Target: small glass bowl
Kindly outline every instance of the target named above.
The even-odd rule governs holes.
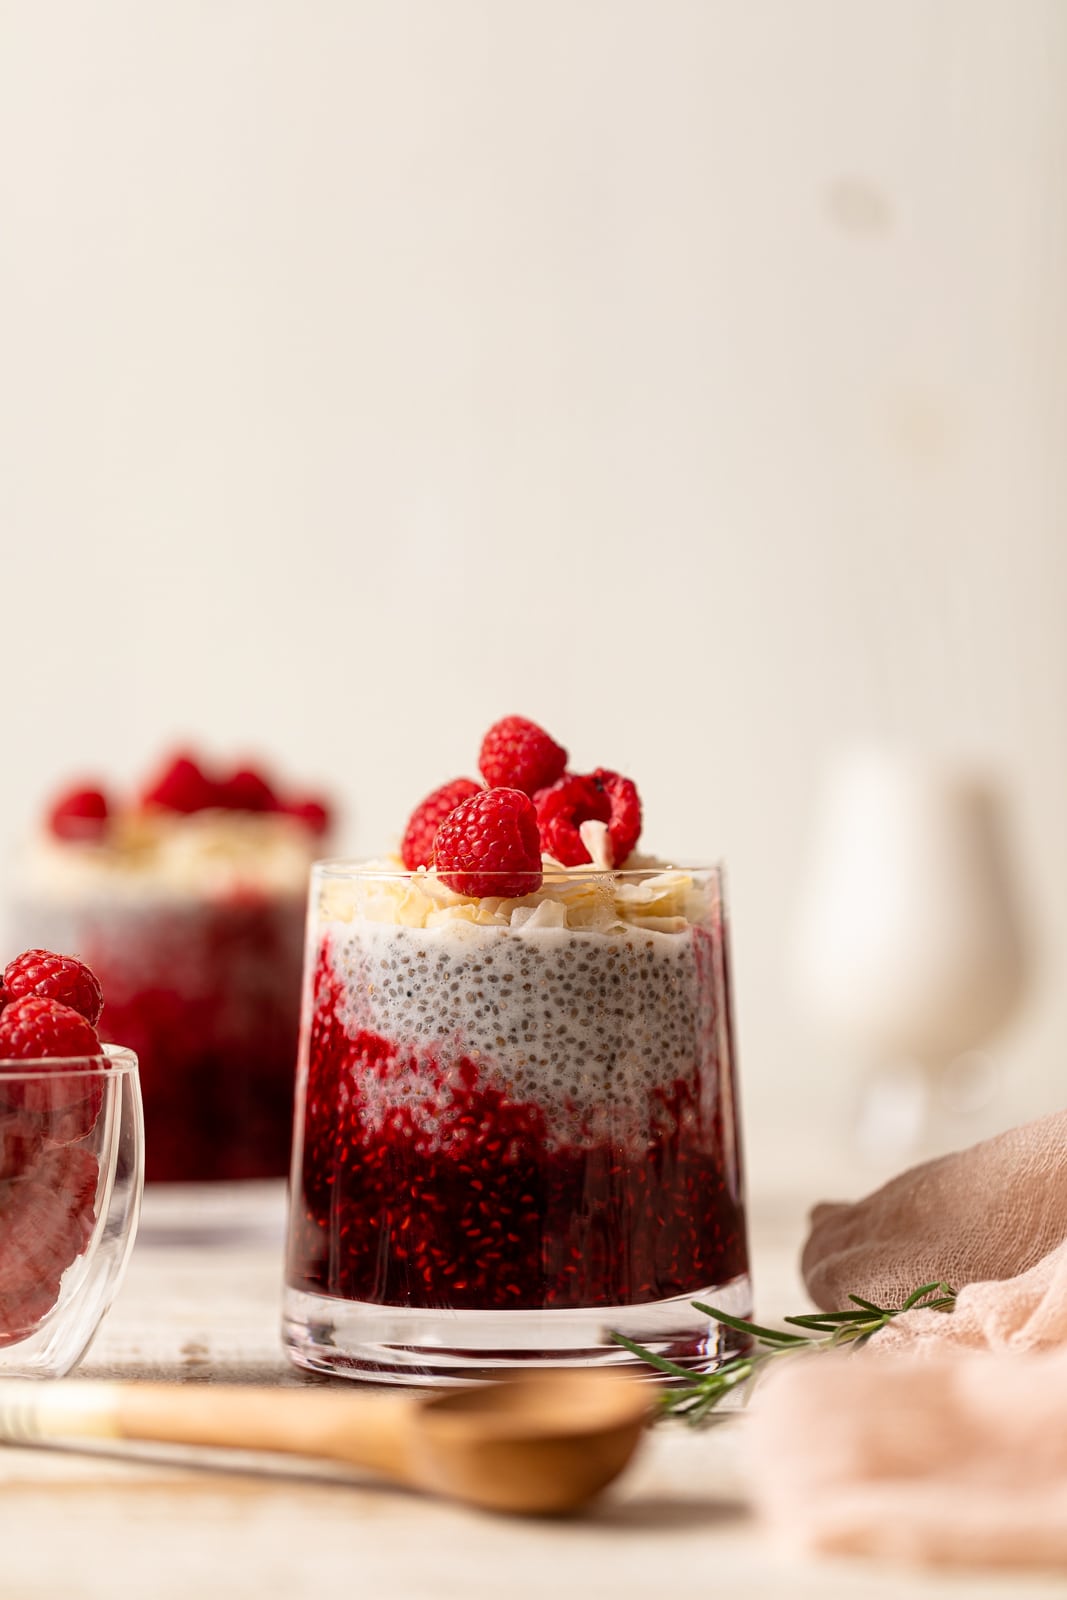
[[[98,1057],[0,1061],[0,1375],[57,1377],[67,1374],[80,1360],[116,1294],[135,1236],[143,1183],[143,1127],[136,1055],[129,1050],[105,1045]]]

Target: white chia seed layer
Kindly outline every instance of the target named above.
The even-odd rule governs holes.
[[[650,1120],[662,1120],[662,1097],[680,1078],[693,1086],[708,1109],[718,1092],[721,931],[716,927],[663,932],[642,928],[615,928],[611,933],[569,928],[483,926],[453,921],[441,926],[418,928],[359,919],[319,923],[318,937],[327,941],[333,971],[343,995],[341,1018],[349,1035],[367,1030],[395,1042],[406,1059],[385,1077],[364,1085],[372,1117],[400,1104],[419,1109],[423,1135],[431,1135],[438,1111],[449,1098],[448,1077],[462,1057],[476,1062],[481,1081],[499,1089],[513,1102],[533,1102],[543,1110],[553,1140],[591,1144],[605,1137],[647,1142]]]

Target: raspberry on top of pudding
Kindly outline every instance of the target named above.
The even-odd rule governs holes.
[[[422,929],[465,923],[515,931],[562,928],[609,932],[629,927],[672,933],[708,917],[707,890],[691,873],[636,852],[642,821],[641,801],[634,781],[602,766],[587,774],[566,771],[567,751],[529,719],[509,715],[494,725],[483,739],[479,764],[488,784],[458,777],[436,788],[415,808],[405,827],[399,857],[367,862],[360,878],[324,876],[320,909],[325,918],[345,922],[358,918]],[[401,864],[412,876],[397,877]]]
[[[479,761],[485,785],[461,777],[436,788],[415,809],[407,823],[399,855],[409,871],[433,865],[452,887],[473,897],[492,892],[489,879],[483,891],[478,880],[485,874],[517,873],[513,893],[528,893],[537,888],[538,855],[554,866],[623,867],[636,849],[642,826],[642,808],[636,785],[628,778],[601,766],[586,775],[566,770],[567,751],[534,722],[510,715],[493,725],[483,739]]]
[[[96,783],[72,786],[50,804],[43,826],[24,857],[20,874],[36,893],[63,897],[97,890],[134,895],[146,889],[209,898],[259,892],[270,895],[303,893],[309,862],[318,854],[331,821],[328,803],[315,795],[281,789],[263,772],[246,765],[231,771],[213,771],[196,756],[182,751],[170,758],[133,796],[117,799]]]

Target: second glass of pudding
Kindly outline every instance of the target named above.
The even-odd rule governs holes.
[[[691,1306],[696,1298],[741,1317],[751,1312],[733,1051],[727,927],[720,869],[547,870],[540,891],[522,898],[463,898],[429,873],[329,861],[313,869],[297,1086],[284,1333],[292,1360],[309,1369],[380,1380],[437,1382],[491,1376],[531,1365],[618,1365],[634,1360],[611,1336],[617,1331],[684,1366],[706,1368],[735,1349],[733,1335]]]
[[[96,972],[107,994],[101,1037],[131,1046],[140,1059],[149,1183],[281,1178],[288,1167],[302,967],[306,884],[316,841],[306,828],[289,817],[207,809],[188,815],[166,812],[122,815],[109,824],[106,836],[84,843],[41,837],[23,863],[12,907],[13,936],[18,942],[78,953]]]

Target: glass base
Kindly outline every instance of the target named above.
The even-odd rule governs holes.
[[[751,1315],[751,1283],[745,1274],[724,1283],[656,1303],[590,1309],[530,1311],[457,1311],[416,1309],[365,1303],[285,1289],[283,1338],[288,1356],[297,1366],[318,1373],[382,1383],[442,1385],[501,1378],[540,1367],[627,1368],[650,1377],[657,1374],[610,1337],[617,1331],[653,1352],[695,1371],[709,1371],[748,1347],[745,1338],[693,1309],[693,1298],[744,1319]]]

